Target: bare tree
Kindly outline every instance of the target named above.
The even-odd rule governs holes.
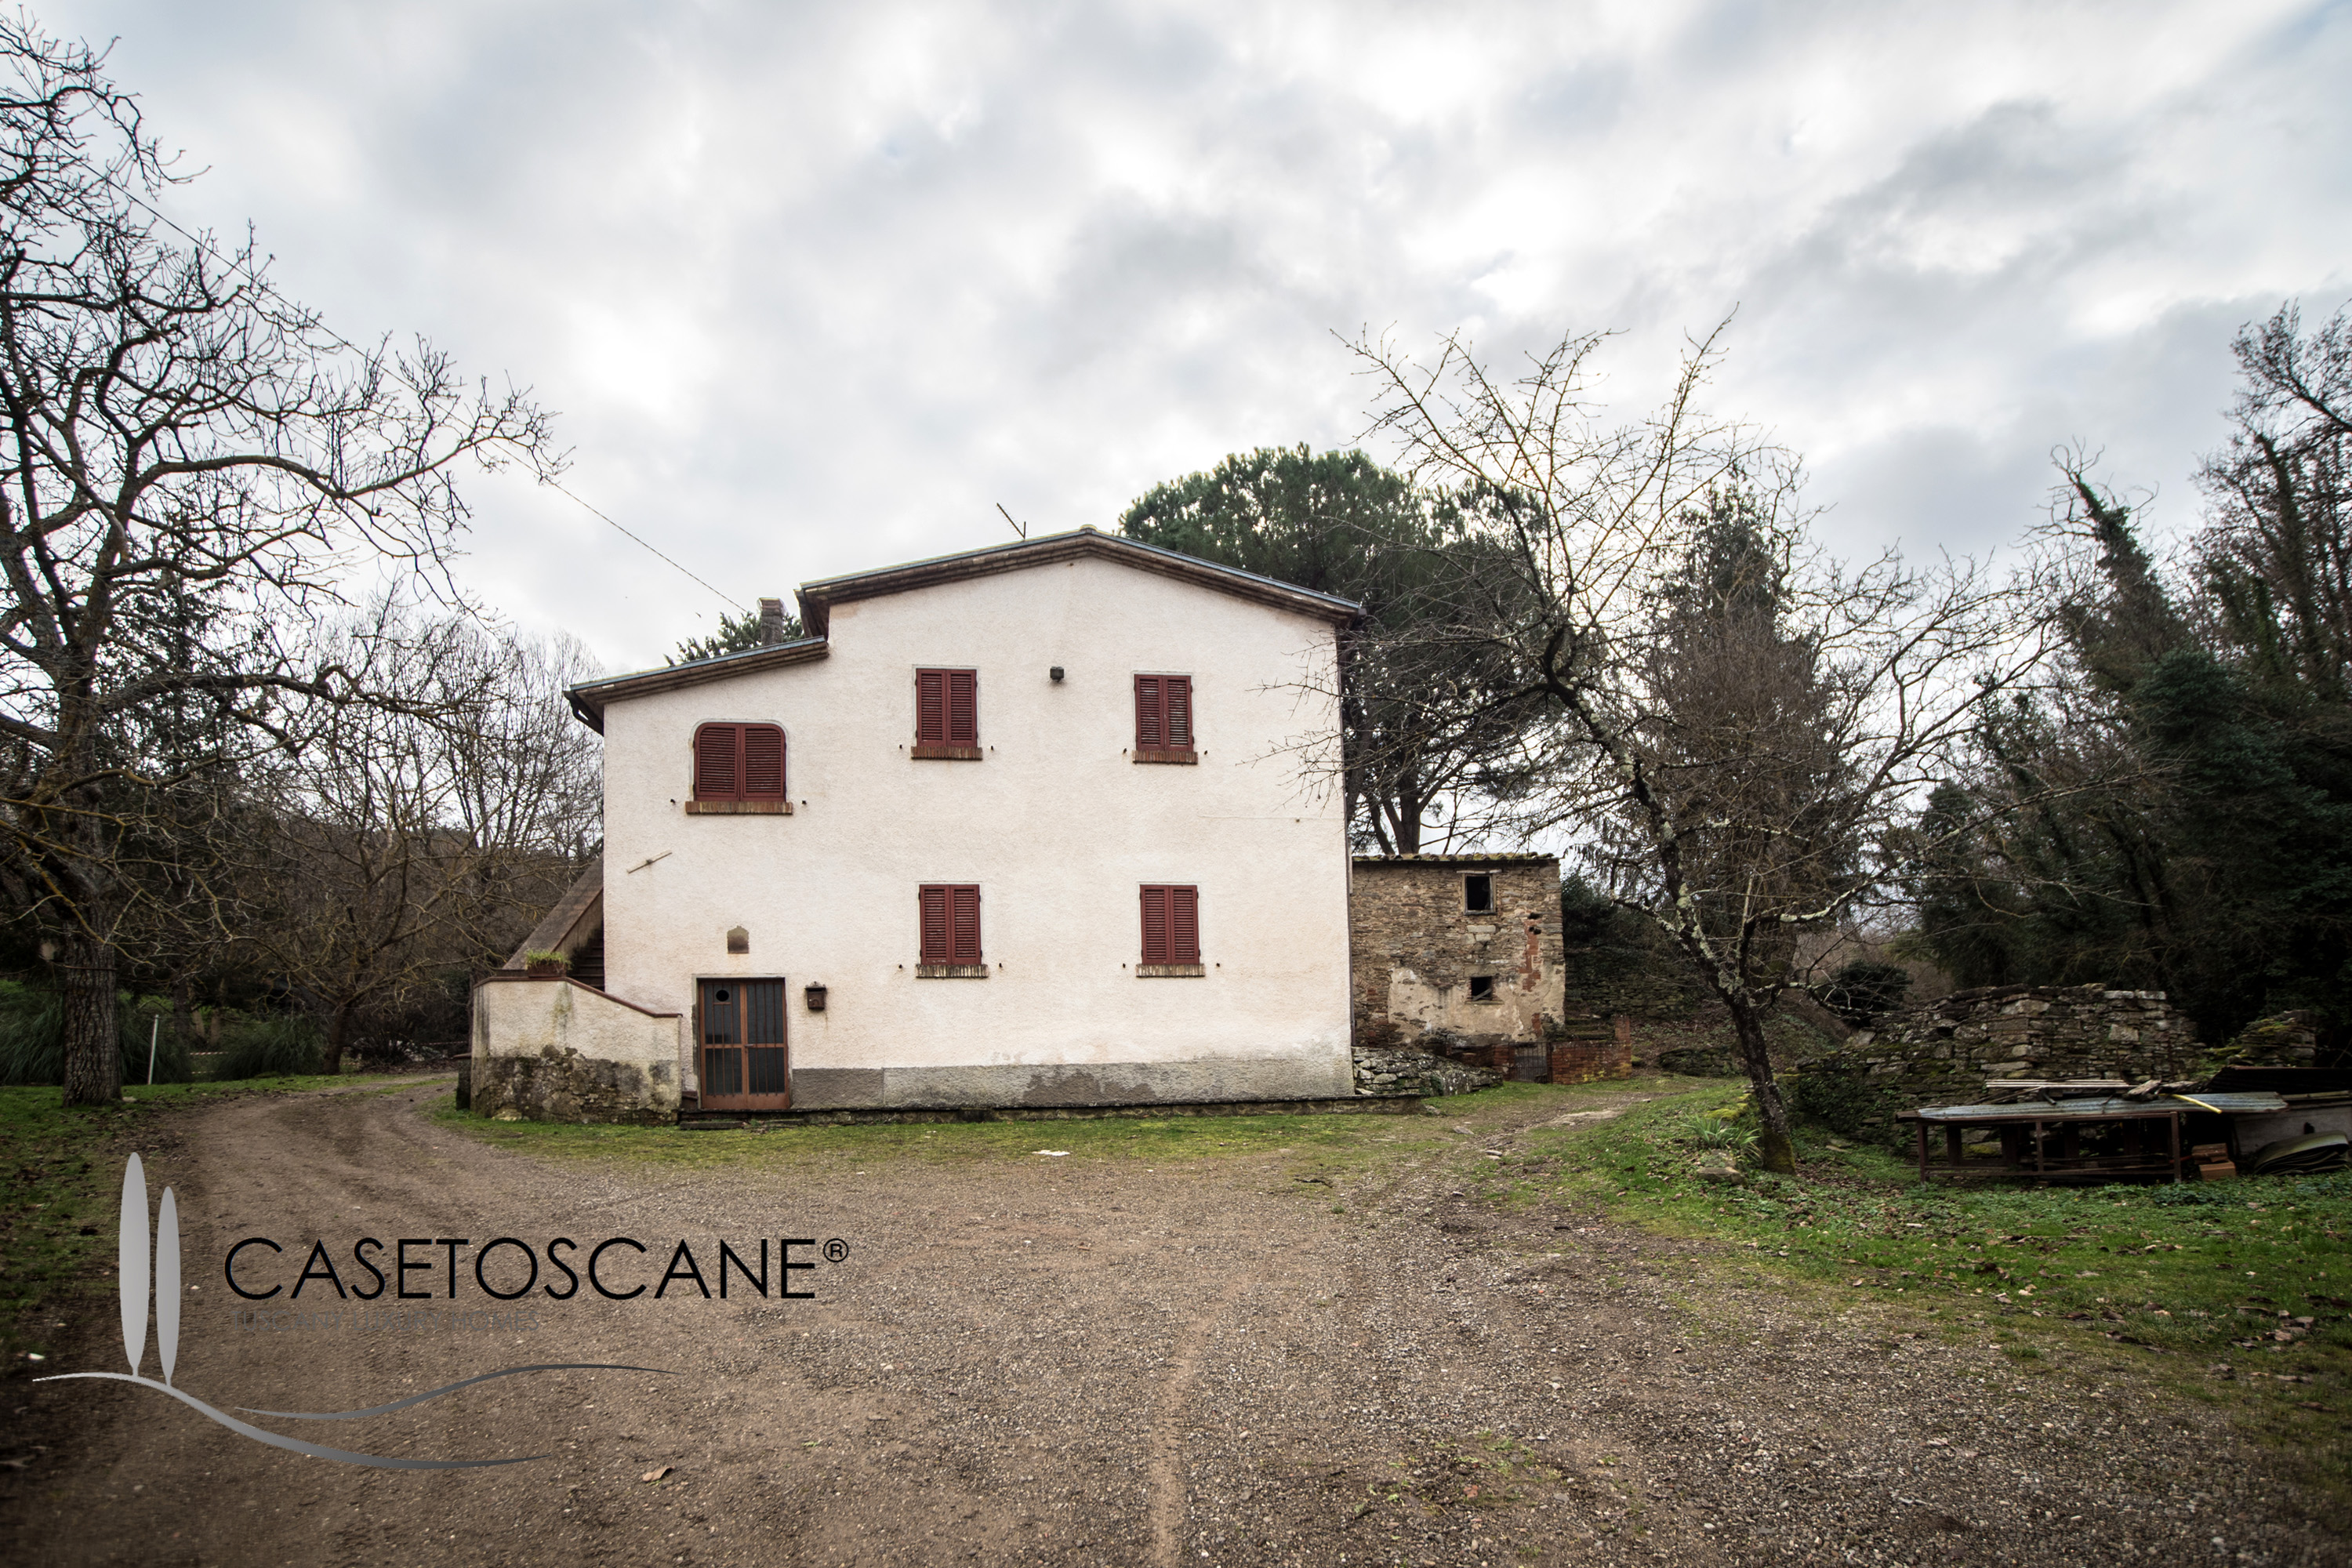
[[[396,1006],[450,975],[495,967],[508,947],[563,891],[593,846],[601,808],[599,752],[593,737],[569,718],[564,689],[596,673],[578,644],[563,638],[551,646],[489,634],[466,616],[423,616],[389,598],[332,635],[328,659],[375,649],[379,680],[401,703],[342,705],[293,746],[248,768],[248,786],[265,804],[248,874],[248,943],[320,1016],[325,1029],[328,1071],[339,1070],[356,1018],[368,1007]]]
[[[112,86],[88,47],[50,38],[21,18],[0,20],[0,885],[44,930],[65,998],[68,1104],[104,1103],[119,1093],[114,1020],[117,951],[127,921],[158,884],[125,868],[125,847],[153,825],[161,794],[226,762],[247,736],[291,739],[301,702],[343,705],[373,700],[368,667],[307,660],[299,636],[363,560],[432,572],[443,565],[466,516],[452,479],[461,462],[551,464],[547,422],[522,394],[469,384],[430,347],[353,349],[268,285],[250,241],[226,255],[165,227],[148,205],[171,178],[130,97]],[[209,742],[166,755],[143,748],[155,712],[176,705],[204,710]]]
[[[2240,426],[2266,429],[2292,439],[2352,436],[2352,317],[2344,309],[2308,333],[2303,328],[2299,305],[2290,301],[2261,326],[2242,328],[2231,345],[2244,382],[2236,413]]]
[[[2300,685],[2320,702],[2341,705],[2352,692],[2352,321],[2342,311],[2307,333],[2291,304],[2259,327],[2242,329],[2234,344],[2242,379],[2229,444],[2208,457],[2200,477],[2210,500],[2206,526],[2190,544],[2212,640],[2267,683]]]
[[[1881,893],[1918,851],[1918,807],[1989,700],[2015,687],[2038,658],[2013,594],[1966,563],[1912,568],[1892,554],[1851,570],[1806,549],[1796,461],[1742,426],[1707,418],[1696,400],[1717,353],[1716,335],[1693,345],[1668,401],[1643,422],[1612,426],[1591,399],[1591,370],[1602,337],[1570,336],[1508,381],[1450,337],[1431,364],[1367,338],[1353,346],[1375,389],[1375,429],[1396,439],[1415,479],[1448,485],[1481,484],[1532,501],[1490,514],[1486,555],[1510,559],[1519,580],[1501,592],[1467,571],[1445,637],[1495,647],[1551,716],[1534,742],[1523,829],[1577,836],[1616,901],[1656,922],[1729,1013],[1763,1126],[1762,1153],[1772,1169],[1794,1168],[1788,1115],[1767,1047],[1764,1021],[1778,997],[1804,979],[1797,940]]]

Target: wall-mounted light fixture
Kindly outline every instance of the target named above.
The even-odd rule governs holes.
[[[804,987],[804,996],[807,1011],[820,1013],[826,1011],[827,986],[821,983],[812,983]]]
[[[1050,667],[1049,673],[1051,680],[1057,683],[1063,681],[1065,678],[1065,671],[1064,667],[1058,666]]]

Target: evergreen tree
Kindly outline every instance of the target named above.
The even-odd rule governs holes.
[[[1361,604],[1364,620],[1341,637],[1342,744],[1350,837],[1360,847],[1397,854],[1418,854],[1438,821],[1449,847],[1468,847],[1491,824],[1495,810],[1526,785],[1518,743],[1532,710],[1504,659],[1465,643],[1448,647],[1419,634],[1454,616],[1465,595],[1509,595],[1513,575],[1496,556],[1465,553],[1464,543],[1473,519],[1518,500],[1477,488],[1449,495],[1429,495],[1356,450],[1314,453],[1302,446],[1230,455],[1214,468],[1156,486],[1124,511],[1118,524],[1127,537]]]

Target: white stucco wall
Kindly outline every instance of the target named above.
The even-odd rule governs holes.
[[[1096,558],[1045,565],[835,606],[825,659],[610,704],[605,713],[605,965],[611,994],[656,1010],[690,1012],[698,976],[785,977],[796,1103],[928,1103],[1276,1097],[1349,1093],[1346,837],[1339,794],[1326,769],[1338,742],[1329,624]],[[775,721],[786,731],[791,816],[687,816],[691,734],[705,721]],[[986,979],[918,979],[917,888],[926,881],[980,884]],[[982,762],[910,761],[917,668],[976,668]],[[1140,884],[1198,885],[1203,977],[1139,979]],[[1199,766],[1134,764],[1133,677],[1142,671],[1192,676]],[[801,987],[825,984],[828,1011],[806,1012]],[[739,925],[750,931],[749,954],[728,954],[725,933]]]
[[[558,980],[498,982],[478,986],[474,1006],[478,1016],[476,1055],[487,1058],[540,1056],[548,1051],[572,1051],[599,1059],[625,1062],[650,1068],[659,1064],[675,1069],[681,1057],[682,1021],[679,1017],[650,1016],[586,986]]]
[[[473,1095],[479,1112],[502,1119],[607,1121],[669,1116],[679,1107],[686,1031],[683,1017],[650,1015],[583,984],[563,980],[493,976],[476,986],[473,1000]]]

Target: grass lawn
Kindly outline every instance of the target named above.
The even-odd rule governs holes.
[[[1496,1203],[1574,1205],[1666,1235],[1726,1242],[1779,1287],[1807,1289],[1832,1316],[1869,1305],[1906,1317],[1915,1331],[2000,1347],[2021,1373],[2098,1384],[2116,1375],[2165,1386],[2191,1405],[2282,1450],[2283,1463],[2347,1503],[2352,1497],[2352,1176],[2064,1187],[2015,1181],[1965,1186],[1919,1184],[1910,1163],[1877,1148],[1851,1147],[1815,1128],[1799,1130],[1800,1176],[1750,1175],[1745,1186],[1697,1181],[1693,1116],[1730,1108],[1741,1089],[1718,1084],[1639,1105],[1620,1119],[1580,1128],[1534,1131],[1474,1178]]]
[[[545,1157],[608,1158],[678,1168],[721,1169],[736,1166],[903,1160],[950,1163],[1034,1160],[1042,1149],[1082,1159],[1113,1158],[1172,1168],[1211,1160],[1286,1155],[1290,1173],[1311,1178],[1437,1151],[1462,1142],[1450,1129],[1461,1117],[1382,1114],[1116,1117],[1062,1120],[852,1125],[786,1124],[769,1131],[737,1129],[685,1131],[670,1128],[599,1127],[482,1121],[445,1102],[436,1117],[483,1142]]]

